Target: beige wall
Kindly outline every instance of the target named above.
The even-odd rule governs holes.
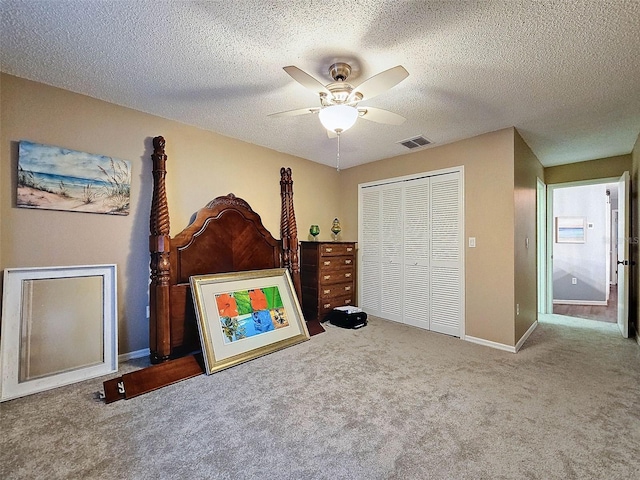
[[[0,78],[1,140],[0,196],[2,220],[0,230],[0,267],[12,267],[116,263],[119,269],[120,352],[134,351],[148,346],[146,311],[148,288],[148,217],[151,193],[151,138],[162,134],[167,140],[168,167],[167,188],[173,236],[186,226],[194,212],[216,196],[232,192],[248,201],[261,216],[267,228],[279,237],[279,167],[293,167],[296,215],[301,239],[307,239],[308,226],[314,223],[321,225],[320,239],[328,239],[331,220],[336,215],[341,219],[343,240],[357,240],[357,199],[359,183],[459,166],[464,166],[465,238],[476,237],[477,248],[465,248],[466,335],[513,346],[536,319],[535,278],[535,178],[542,175],[542,167],[515,129],[511,128],[336,172],[328,167],[182,124],[48,86],[3,74]],[[22,139],[126,159],[133,163],[132,211],[125,217],[14,208],[18,140]],[[544,169],[545,181],[551,183],[609,175],[631,168],[631,155],[588,162],[581,167],[567,166]],[[520,303],[520,316],[515,317],[515,304]],[[634,158],[637,182],[637,144]],[[529,249],[525,248],[524,239],[529,237]]]
[[[625,171],[631,171],[631,155],[629,154],[582,162],[544,168],[544,179],[546,184],[553,184],[578,181],[608,178],[611,177],[620,177]]]
[[[162,134],[167,142],[167,190],[173,236],[186,226],[193,213],[215,197],[232,192],[248,201],[275,237],[279,237],[280,207],[279,168],[288,165],[293,169],[295,207],[301,239],[306,239],[308,227],[312,222],[327,226],[320,238],[329,238],[328,228],[339,207],[338,174],[335,169],[168,120],[49,86],[3,74],[0,78],[0,212],[2,220],[0,234],[0,268],[114,263],[118,265],[119,343],[120,354],[148,347],[148,323],[145,315],[148,298],[148,229],[152,187],[151,164],[151,139]],[[15,208],[18,142],[23,139],[132,161],[131,212],[127,217]]]
[[[341,205],[340,217],[345,239],[357,240],[358,204],[358,184],[383,179],[459,166],[464,166],[465,228],[465,246],[469,236],[476,237],[477,248],[465,248],[465,331],[467,335],[511,346],[515,345],[514,314],[514,128],[509,128],[446,145],[433,147],[420,151],[343,170],[340,175]]]
[[[544,171],[543,167],[535,155],[516,130],[514,141],[514,166],[515,170],[514,181],[515,226],[514,235],[515,263],[515,302],[519,307],[519,312],[515,318],[515,342],[517,343],[537,319],[537,240],[536,229],[537,217],[536,213],[537,207],[537,178],[544,179]]]

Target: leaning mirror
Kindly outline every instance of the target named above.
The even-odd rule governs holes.
[[[116,265],[96,265],[91,266],[18,268],[5,269],[4,278],[2,320],[0,334],[0,402],[117,371],[117,320],[116,297]]]

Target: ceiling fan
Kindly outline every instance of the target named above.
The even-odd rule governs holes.
[[[303,86],[319,95],[320,106],[298,109],[271,114],[272,117],[295,116],[313,113],[317,113],[329,136],[333,137],[338,136],[356,123],[356,119],[361,118],[383,124],[399,125],[406,121],[404,117],[383,109],[366,106],[358,106],[359,102],[369,99],[393,87],[405,79],[409,74],[405,68],[399,65],[377,74],[355,87],[347,81],[351,73],[352,68],[349,64],[342,62],[332,64],[329,68],[329,74],[334,82],[324,85],[310,75],[295,66],[282,67],[291,77]]]

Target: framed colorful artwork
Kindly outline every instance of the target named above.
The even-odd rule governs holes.
[[[196,276],[189,277],[195,306],[202,347],[206,373],[210,374],[299,343],[310,338],[293,286],[288,270],[282,268]]]
[[[21,140],[19,144],[17,194],[16,203],[17,207],[120,215],[128,215],[130,208],[131,165],[129,161]]]
[[[91,265],[87,266],[10,268],[4,269],[4,283],[0,345],[0,402],[115,372],[118,368],[117,347],[117,332],[116,265]]]

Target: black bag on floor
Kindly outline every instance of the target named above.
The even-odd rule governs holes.
[[[327,320],[332,324],[342,328],[357,329],[367,325],[367,314],[362,311],[350,313],[344,310],[335,309],[330,311],[324,319]]]

